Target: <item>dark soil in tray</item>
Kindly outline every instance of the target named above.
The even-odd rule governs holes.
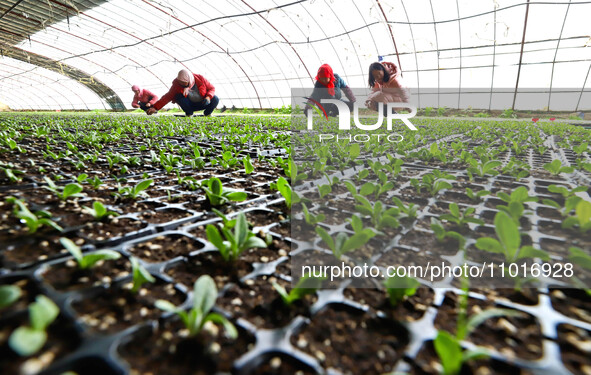
[[[569,324],[560,324],[557,329],[558,339],[562,360],[566,368],[570,370],[574,374],[587,374],[591,369],[591,357],[589,354],[591,343],[591,331],[576,327]]]
[[[0,265],[7,268],[14,268],[18,266],[23,267],[29,266],[39,261],[54,259],[68,253],[59,242],[60,235],[48,235],[44,236],[39,234],[29,237],[21,237],[8,243],[1,244],[7,248],[0,254]],[[85,242],[82,238],[70,238],[80,246]]]
[[[139,220],[128,218],[115,218],[108,221],[102,221],[89,223],[78,231],[79,235],[90,240],[99,242],[110,241],[128,234],[136,232],[146,227],[147,224]]]
[[[382,311],[394,320],[401,321],[413,321],[418,320],[423,317],[428,307],[433,303],[434,295],[434,291],[429,288],[421,286],[416,291],[414,295],[405,299],[395,306],[390,305],[388,293],[384,290],[361,288],[347,288],[343,291],[345,297],[363,305],[366,305],[373,309]]]
[[[173,280],[186,286],[191,290],[196,280],[202,275],[206,274],[212,277],[215,281],[218,289],[222,289],[228,282],[237,282],[243,277],[252,272],[252,268],[251,264],[241,259],[234,262],[225,262],[221,256],[217,251],[201,253],[173,265],[165,271]]]
[[[100,261],[96,263],[94,267],[82,271],[75,260],[71,259],[67,261],[50,266],[41,274],[44,280],[57,290],[64,291],[68,291],[100,285],[107,285],[129,275],[131,271],[131,266],[129,261],[124,257],[114,260]]]
[[[508,317],[498,317],[489,319],[477,327],[466,339],[477,345],[496,350],[508,357],[516,356],[523,359],[534,360],[543,356],[542,342],[543,338],[540,326],[534,317],[526,313],[522,316]],[[455,335],[458,312],[458,295],[448,292],[438,311],[434,324],[437,329],[443,329]],[[468,318],[481,311],[495,307],[494,301],[485,301],[469,298],[468,303]]]
[[[397,321],[386,319],[379,319],[361,311],[338,305],[330,305],[322,311],[314,316],[311,323],[291,338],[291,342],[294,346],[316,358],[326,369],[333,368],[344,373],[365,374],[378,374],[387,373],[393,370],[396,363],[401,357],[402,351],[408,342],[408,333]]]
[[[173,235],[161,235],[144,242],[138,243],[129,248],[128,250],[131,254],[151,263],[164,262],[175,258],[179,256],[187,256],[192,252],[200,249],[205,246],[201,243],[189,237],[175,234]]]
[[[193,216],[193,214],[189,212],[179,209],[175,208],[166,209],[157,211],[149,211],[145,212],[139,216],[140,219],[152,224],[159,224],[166,223],[182,219]]]
[[[257,368],[247,373],[250,375],[316,375],[317,372],[295,359],[282,353],[274,353],[264,356],[268,358],[263,363],[259,364]]]
[[[418,265],[425,266],[429,263],[440,266],[443,264],[450,266],[449,262],[446,261],[439,257],[439,254],[434,254],[427,251],[417,251],[398,247],[390,249],[379,258],[376,262],[376,266],[387,267],[391,266],[396,267],[402,265],[406,267]],[[432,281],[439,281],[443,279],[441,275],[440,277],[434,277]]]
[[[188,332],[177,318],[165,322],[153,331],[146,329],[137,332],[131,341],[120,347],[119,354],[130,365],[132,374],[209,375],[219,372],[229,373],[235,360],[251,348],[254,342],[254,337],[243,330],[239,330],[239,337],[235,340],[225,337],[223,328],[211,325],[195,337],[186,337]]]
[[[129,285],[112,287],[107,289],[95,296],[73,302],[73,307],[76,311],[80,320],[88,326],[92,331],[106,333],[117,333],[136,324],[159,318],[163,312],[155,307],[154,303],[159,299],[164,299],[178,306],[185,300],[185,296],[176,289],[173,284],[168,284],[158,281],[154,284],[146,283],[135,295],[128,289]]]
[[[272,283],[275,282],[284,287],[288,292],[292,289],[289,282],[273,277],[262,276],[258,278],[245,280],[243,283],[231,285],[217,301],[218,306],[231,314],[234,319],[242,318],[247,320],[259,328],[271,329],[276,328],[281,328],[289,324],[297,315],[309,316],[309,308],[316,300],[315,295],[308,295],[300,300],[296,301],[290,306],[285,305],[278,292],[273,288]]]
[[[35,282],[28,278],[21,279],[7,278],[0,280],[0,285],[13,285],[18,286],[21,290],[21,295],[18,300],[13,303],[12,305],[0,308],[0,321],[19,312],[25,311],[30,303],[35,301],[36,294],[39,294],[39,289]]]
[[[553,308],[557,311],[568,317],[589,323],[591,325],[591,296],[581,289],[550,289],[549,294],[552,305]]]
[[[442,242],[438,242],[434,234],[432,233],[421,231],[411,231],[407,233],[400,239],[399,243],[405,245],[416,247],[421,251],[428,251],[433,254],[446,255],[455,255],[459,250],[459,245],[458,240],[447,238]]]

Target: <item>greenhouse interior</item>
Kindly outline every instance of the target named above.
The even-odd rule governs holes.
[[[456,0],[223,0],[212,2],[173,0],[0,0],[0,373],[8,375],[343,374],[591,374],[591,66],[590,1]]]

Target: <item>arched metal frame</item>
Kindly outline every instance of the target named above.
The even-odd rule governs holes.
[[[220,95],[225,104],[258,107],[289,103],[290,92],[284,92],[284,87],[296,84],[306,86],[313,82],[313,74],[327,54],[317,48],[330,48],[335,62],[349,68],[337,73],[355,82],[363,82],[366,74],[363,59],[359,53],[343,54],[341,50],[347,46],[355,51],[359,36],[373,48],[377,56],[393,56],[411,83],[413,72],[416,77],[412,87],[432,87],[433,83],[420,78],[420,72],[437,71],[437,102],[438,106],[443,71],[459,71],[457,94],[459,108],[463,87],[470,87],[470,77],[461,74],[468,69],[491,68],[489,110],[492,106],[497,68],[516,67],[517,75],[513,92],[513,108],[522,85],[521,72],[525,67],[546,64],[551,67],[547,107],[552,108],[553,94],[560,91],[560,74],[554,73],[558,64],[589,62],[583,42],[589,35],[574,35],[572,29],[564,34],[568,14],[581,14],[591,10],[591,0],[543,2],[531,0],[507,2],[480,13],[466,12],[458,0],[444,0],[451,10],[454,4],[457,16],[446,19],[438,18],[432,0],[350,0],[357,13],[342,14],[340,8],[354,9],[347,2],[342,8],[335,0],[260,0],[223,0],[197,7],[190,2],[164,0],[153,2],[145,0],[81,1],[48,0],[44,2],[29,0],[0,0],[0,53],[9,57],[11,48],[18,48],[30,54],[44,55],[57,66],[70,66],[91,77],[99,78],[121,98],[131,97],[130,84],[138,83],[155,91],[167,89],[177,69],[186,68],[201,74],[224,89]],[[543,40],[526,40],[527,22],[530,7],[550,7],[564,11],[564,18],[555,17],[550,21],[563,24],[559,33]],[[464,43],[463,38],[470,39],[469,30],[462,30],[462,21],[488,15],[494,18],[492,42],[477,44]],[[516,9],[523,9],[525,13],[521,43],[505,38],[498,31],[497,24]],[[414,25],[433,25],[435,49],[419,49],[415,39],[418,35]],[[438,35],[439,25],[457,23],[459,46],[442,46]],[[19,82],[21,76],[40,74],[36,67],[0,77],[0,98],[12,80]],[[547,41],[556,41],[553,58],[548,61],[527,61],[526,55],[551,49],[544,46]],[[430,21],[415,22],[407,8],[412,6],[428,6],[431,10]],[[421,67],[419,56],[431,52],[437,55],[437,68]],[[475,64],[472,57],[480,48],[486,56],[492,48],[492,64]],[[583,100],[591,65],[581,85],[576,109],[589,107]],[[324,29],[316,13],[319,8],[326,13],[332,25]],[[347,29],[346,18],[357,16],[362,27]],[[401,56],[414,56],[415,68],[401,66]],[[370,8],[379,13],[380,20],[368,23]],[[402,28],[410,31],[410,40],[403,39],[402,49],[398,43],[400,36],[406,33]],[[59,105],[65,108],[72,105],[60,94]],[[574,57],[567,62],[559,51],[568,51]],[[159,33],[148,29],[146,19],[160,29]],[[315,35],[307,35],[306,26],[321,31]],[[451,63],[442,70],[441,60],[456,59]],[[441,52],[459,54],[459,57],[440,57]],[[392,41],[391,50],[383,49],[388,38]],[[540,48],[524,49],[533,43],[540,43]],[[519,45],[520,53],[508,50],[514,45]],[[399,15],[391,11],[395,6],[402,11]],[[242,35],[233,35],[226,30],[236,31]],[[289,16],[294,13],[298,15],[297,21]],[[259,46],[252,46],[254,36]],[[520,27],[513,23],[512,30]],[[53,82],[59,86],[61,79]]]

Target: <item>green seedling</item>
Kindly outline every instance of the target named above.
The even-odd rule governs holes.
[[[207,238],[218,250],[225,261],[234,261],[238,259],[241,253],[250,248],[266,248],[267,244],[261,239],[257,237],[249,229],[245,214],[241,211],[237,217],[233,233],[228,228],[221,228],[221,233],[215,225],[211,224],[207,225],[206,230]]]
[[[320,277],[302,276],[298,281],[296,285],[288,293],[284,287],[275,282],[271,282],[273,287],[280,295],[285,305],[290,306],[295,302],[303,298],[304,296],[315,293],[322,285],[322,283],[327,277]]]
[[[83,189],[81,185],[77,183],[72,183],[65,185],[67,186],[61,187],[57,186],[50,178],[44,177],[44,179],[48,186],[44,186],[42,187],[53,192],[57,195],[60,200],[66,200],[72,197],[83,197],[80,193]]]
[[[385,233],[380,232],[373,228],[365,228],[362,219],[357,215],[353,215],[351,218],[347,219],[350,223],[353,230],[355,234],[365,233],[369,236],[372,237],[379,234],[382,235]]]
[[[20,298],[22,294],[22,290],[18,286],[14,285],[0,285],[0,309],[7,307],[13,304]]]
[[[566,166],[562,166],[561,160],[557,159],[553,159],[552,162],[544,164],[543,168],[545,169],[554,175],[558,175],[561,173],[571,173],[575,170],[574,169],[573,167]]]
[[[77,262],[81,270],[89,269],[96,265],[97,262],[107,260],[115,260],[120,258],[121,254],[115,251],[111,250],[98,250],[90,253],[84,256],[81,250],[74,242],[67,238],[63,237],[60,238],[60,242],[65,249],[72,255]]]
[[[275,184],[271,184],[271,188],[279,191],[284,198],[287,207],[291,209],[292,203],[297,203],[298,197],[296,193],[292,191],[292,189],[290,185],[286,179],[280,176]],[[292,198],[296,198],[293,201]]]
[[[553,184],[548,186],[548,190],[549,192],[557,194],[561,194],[564,199],[568,198],[575,195],[576,193],[581,192],[586,192],[589,188],[585,186],[579,186],[571,190],[563,186]]]
[[[355,206],[356,210],[364,215],[369,216],[375,229],[380,230],[387,228],[398,228],[400,224],[397,218],[400,212],[399,208],[395,207],[388,208],[383,205],[381,201],[378,201],[373,204],[364,197],[356,194],[355,199],[360,204]]]
[[[462,328],[458,322],[457,333],[455,337],[447,331],[439,330],[437,335],[433,343],[437,354],[441,361],[444,375],[456,375],[460,374],[463,364],[469,361],[484,358],[489,356],[488,352],[482,349],[469,350],[463,351],[461,341],[475,330],[475,328],[489,319],[504,316],[521,316],[522,313],[508,309],[493,308],[484,311],[475,315],[468,319]]]
[[[88,174],[84,173],[77,176],[76,181],[81,184],[87,180],[88,178]]]
[[[44,225],[52,228],[58,231],[63,231],[63,229],[57,224],[51,220],[51,214],[46,211],[37,211],[33,213],[25,206],[24,202],[13,197],[8,197],[6,200],[7,203],[11,203],[15,205],[13,213],[18,218],[27,226],[31,234],[35,233],[40,227]]]
[[[331,193],[332,192],[332,188],[330,184],[325,184],[327,185],[318,185],[318,187],[319,197],[322,199],[327,195]]]
[[[83,211],[89,214],[95,218],[98,221],[106,219],[110,216],[118,216],[118,213],[112,211],[108,211],[106,207],[99,201],[95,201],[94,203],[93,201],[93,208],[92,208],[85,206],[82,207]]]
[[[339,232],[334,239],[328,234],[324,228],[317,226],[315,230],[317,233],[331,250],[337,259],[340,259],[342,255],[358,249],[364,246],[373,236],[369,234],[369,232],[365,231],[361,233],[357,233],[350,237],[345,232]]]
[[[421,182],[415,178],[411,179],[411,184],[417,191],[420,195],[422,189],[424,188],[433,196],[437,195],[441,190],[446,189],[451,189],[452,187],[451,183],[448,182],[448,180],[455,180],[454,176],[438,170],[433,170],[433,172],[423,175]]]
[[[0,162],[0,171],[3,171],[6,177],[12,182],[19,182],[23,179],[22,178],[17,176],[17,174],[23,174],[25,173],[21,171],[16,169],[14,165],[10,163],[8,164],[1,164]]]
[[[254,167],[252,164],[251,160],[250,155],[247,155],[243,158],[243,162],[246,174],[250,174],[254,171]]]
[[[98,189],[103,183],[101,179],[96,176],[94,178],[85,180],[95,189]]]
[[[148,197],[148,195],[145,191],[153,182],[152,178],[148,180],[143,180],[139,182],[139,183],[132,187],[118,187],[118,193],[115,193],[116,196],[123,198],[130,198],[135,200],[141,197]]]
[[[486,156],[482,162],[472,158],[467,161],[471,166],[467,168],[467,172],[469,176],[470,180],[473,180],[473,175],[476,175],[480,177],[483,177],[488,174],[489,175],[495,176],[500,173],[494,169],[502,165],[502,162],[498,160],[487,160]]]
[[[574,210],[577,205],[582,199],[578,196],[570,196],[565,200],[564,207],[555,201],[550,199],[543,199],[543,203],[552,207],[556,209],[560,212],[563,217],[565,217],[573,210]]]
[[[530,167],[527,163],[520,161],[514,158],[512,158],[507,165],[502,168],[502,173],[513,176],[516,180],[520,180],[522,178],[529,176],[529,171]]]
[[[177,314],[180,318],[189,332],[189,337],[195,337],[200,333],[207,322],[221,324],[224,328],[227,336],[233,339],[238,338],[238,333],[234,325],[227,320],[223,315],[217,313],[211,312],[215,304],[218,292],[214,281],[209,275],[203,275],[194,283],[193,296],[193,303],[192,307],[188,312],[180,308],[165,300],[157,300],[155,306],[164,311]]]
[[[49,325],[54,322],[58,316],[60,311],[57,305],[50,299],[43,295],[38,295],[35,302],[29,304],[29,318],[30,326],[22,326],[16,329],[10,336],[8,342],[10,348],[20,356],[29,356],[38,352],[45,344],[47,340],[47,334],[46,330]]]
[[[431,219],[431,228],[435,234],[438,242],[441,243],[445,242],[448,238],[457,240],[459,243],[459,249],[463,248],[466,240],[460,233],[453,231],[447,231],[441,223],[440,221],[433,217]]]
[[[466,195],[472,200],[477,202],[481,200],[481,198],[487,195],[490,195],[490,191],[486,190],[481,190],[475,193],[471,188],[466,188]]]
[[[513,263],[520,259],[531,258],[539,258],[548,261],[550,260],[549,256],[545,251],[529,246],[525,246],[521,247],[521,236],[517,225],[512,218],[502,211],[499,211],[495,216],[494,220],[495,230],[498,240],[490,237],[484,237],[480,238],[475,242],[478,249],[490,252],[503,254],[505,258],[508,262]]]
[[[325,220],[325,215],[321,213],[317,215],[310,213],[305,204],[306,203],[302,203],[302,208],[304,219],[307,224],[311,226],[316,226],[316,224]]]
[[[290,180],[294,185],[297,181],[299,181],[308,178],[308,175],[304,173],[298,173],[298,168],[294,161],[290,158],[288,164],[287,162],[284,168],[284,171],[286,175]]]
[[[133,281],[133,285],[131,291],[132,293],[136,294],[140,289],[146,282],[150,283],[154,283],[156,280],[140,263],[135,257],[131,257],[130,260],[132,268]]]
[[[579,156],[583,154],[582,153],[587,151],[588,147],[588,143],[587,142],[583,142],[578,145],[573,147],[573,151]]]
[[[483,225],[484,221],[473,217],[475,209],[474,207],[467,207],[464,212],[460,212],[459,206],[455,203],[450,203],[449,206],[450,213],[446,214],[440,215],[439,219],[448,221],[454,223],[459,227],[461,227],[470,223],[481,225]]]
[[[562,224],[562,228],[570,228],[578,226],[581,233],[585,233],[591,229],[591,203],[581,199],[577,204],[575,208],[575,216],[572,216],[565,219]]]
[[[222,206],[228,202],[233,201],[237,202],[246,200],[247,196],[246,192],[231,190],[233,189],[225,189],[222,185],[222,183],[220,179],[216,177],[212,177],[212,178],[205,180],[201,183],[201,187],[205,192],[211,206],[216,207]]]
[[[399,208],[400,212],[399,216],[402,220],[402,218],[407,218],[413,220],[417,218],[418,216],[418,210],[419,206],[410,202],[407,206],[398,198],[393,196],[392,200],[395,205]]]
[[[583,268],[591,271],[591,256],[578,247],[570,247],[569,250],[570,254],[569,261]],[[591,288],[582,281],[577,277],[573,275],[573,282],[575,286],[583,288],[590,297],[591,295]]]
[[[384,283],[387,293],[389,297],[389,301],[392,307],[396,306],[402,301],[406,298],[414,295],[416,291],[420,284],[417,280],[411,277],[405,276],[404,277],[398,276],[393,276],[387,278]]]
[[[212,210],[216,215],[222,219],[223,224],[224,228],[230,229],[234,228],[234,227],[236,223],[236,219],[230,219],[220,211],[214,208],[212,208]]]

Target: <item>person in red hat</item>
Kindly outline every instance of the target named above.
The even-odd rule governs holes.
[[[215,94],[215,88],[210,82],[201,75],[195,74],[184,69],[178,72],[177,78],[173,80],[172,85],[167,93],[150,108],[147,112],[148,116],[155,113],[171,101],[178,104],[188,117],[192,116],[195,111],[204,110],[203,114],[206,116],[210,115],[217,106],[219,102],[219,98]]]
[[[367,108],[377,111],[379,106],[385,106],[387,102],[394,103],[409,103],[409,90],[404,86],[399,68],[394,63],[388,62],[375,62],[370,65],[368,81],[369,86],[373,91],[368,97],[365,102]]]
[[[140,108],[145,111],[146,111],[151,107],[158,101],[159,97],[146,89],[140,89],[138,85],[132,85],[132,91],[134,92],[134,96],[131,105],[134,108]]]
[[[320,66],[317,74],[314,89],[306,105],[305,111],[307,111],[315,104],[314,101],[320,103],[321,99],[335,99],[343,101],[349,108],[351,112],[356,99],[352,91],[343,79],[338,74],[334,74],[331,66],[327,64],[324,64]],[[336,105],[328,103],[330,104],[322,104],[326,111],[328,116],[336,116],[338,112]],[[348,100],[342,100],[343,94],[344,93]]]

